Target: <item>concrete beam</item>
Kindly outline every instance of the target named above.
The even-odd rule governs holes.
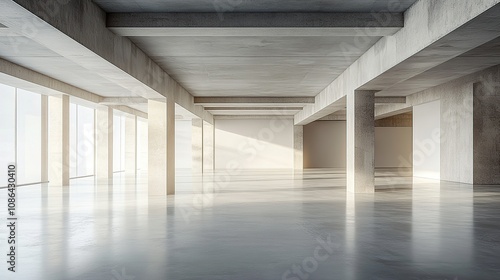
[[[34,92],[50,96],[59,96],[62,94],[77,98],[84,101],[88,101],[88,105],[95,104],[107,105],[116,104],[120,104],[119,106],[109,106],[115,109],[121,111],[141,117],[147,118],[147,114],[129,107],[121,105],[122,104],[136,104],[125,102],[130,98],[120,98],[122,103],[114,102],[116,103],[111,102],[113,98],[105,98],[101,96],[66,83],[24,67],[0,58],[0,83],[6,84],[12,86]],[[132,100],[139,102],[139,100],[148,102],[147,100],[141,97],[137,97]]]
[[[261,115],[278,117],[281,116],[292,116],[292,117],[300,110],[279,110],[275,111],[263,110],[252,110],[228,111],[224,111],[220,110],[222,111],[209,111],[213,113],[214,117],[216,116],[229,115],[231,116],[236,115]]]
[[[243,111],[241,110],[248,111],[273,111],[294,110],[302,110],[302,107],[203,107],[208,111]]]
[[[104,97],[99,103],[99,104],[104,105],[119,105],[138,104],[147,104],[147,99],[140,97]]]
[[[375,97],[375,104],[402,104],[406,103],[406,98],[405,96],[401,97],[393,96],[395,97]]]
[[[213,120],[210,113],[206,112],[200,107],[194,106],[192,95],[181,86],[139,48],[127,38],[118,36],[106,28],[106,13],[91,1],[78,0],[68,1],[49,0],[45,1],[15,0],[0,0],[0,16],[2,23],[14,32],[24,36],[48,48],[52,51],[77,64],[126,89],[130,89],[131,93],[146,98],[165,98],[169,93],[174,92],[175,102],[199,117],[213,123]]]
[[[315,103],[307,106],[301,111],[295,115],[295,125],[301,125],[306,124],[339,110],[333,104],[354,90],[382,90],[403,82],[490,41],[500,36],[500,19],[498,15],[500,11],[500,0],[469,1],[465,0],[447,0],[443,1],[418,1],[405,12],[405,27],[392,36],[385,37],[380,40],[322,91],[317,95]]]
[[[280,116],[274,115],[214,115],[214,119],[217,120],[226,120],[245,119],[277,119],[275,118],[284,119],[293,119],[293,115],[278,115]]]
[[[114,32],[122,36],[296,36],[300,33],[300,36],[356,36],[364,29],[368,27],[376,27],[377,32],[371,32],[368,36],[383,36],[392,35],[404,26],[404,17],[402,13],[253,13],[225,13],[222,21],[219,13],[111,13],[107,15],[107,27]]]
[[[96,94],[79,88],[58,80],[37,72],[11,62],[0,58],[0,82],[12,86],[47,95],[57,95],[66,94],[93,103],[98,103],[104,99]]]
[[[250,107],[270,107],[282,107],[286,106],[297,107],[302,107],[307,104],[312,104],[316,101],[314,97],[194,97],[194,104],[199,105],[206,107]]]

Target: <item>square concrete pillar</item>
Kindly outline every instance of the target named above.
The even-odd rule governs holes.
[[[197,174],[201,174],[203,171],[203,119],[193,119],[192,122],[192,169],[193,173]]]
[[[53,186],[69,186],[70,170],[70,142],[69,129],[70,125],[69,108],[69,95],[62,95],[60,96],[50,96],[48,102],[48,174],[49,184]]]
[[[498,75],[493,75],[488,77],[481,82],[473,84],[473,179],[473,183],[479,185],[495,185],[500,184],[500,87],[500,79]]]
[[[125,172],[126,176],[131,176],[135,177],[137,174],[137,117],[133,115],[128,115],[125,119]]]
[[[175,194],[175,104],[172,97],[164,101],[148,100],[148,171],[149,195],[171,195]]]
[[[372,193],[375,191],[374,184],[374,149],[375,135],[374,107],[375,91],[355,91],[347,95],[347,191],[353,193]]]
[[[203,120],[203,172],[208,171],[213,171],[215,168],[215,141],[214,137],[215,137],[214,125],[207,122]]]
[[[113,178],[113,109],[105,106],[96,109],[95,112],[95,176],[96,180],[106,182],[112,182]]]
[[[294,126],[294,169],[297,170],[302,170],[303,168],[303,126]]]

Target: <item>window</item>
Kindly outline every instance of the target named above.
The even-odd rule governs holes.
[[[1,99],[0,106],[0,147],[0,167],[2,171],[0,173],[0,186],[7,186],[7,172],[4,172],[9,164],[15,162],[16,158],[16,96],[15,89],[16,88],[0,84],[0,95]]]
[[[18,184],[25,184],[39,182],[41,181],[41,99],[41,95],[20,89],[17,89],[17,152]]]
[[[125,170],[125,117],[119,113],[115,113],[113,117],[113,172],[121,172]]]
[[[80,105],[71,103],[70,106],[70,177],[73,178],[94,175],[94,151],[95,147],[94,138],[94,109]]]

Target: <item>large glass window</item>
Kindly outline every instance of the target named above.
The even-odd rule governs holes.
[[[6,170],[8,164],[12,163],[16,163],[17,167],[17,184],[24,184],[39,183],[41,180],[41,140],[42,135],[41,126],[41,95],[39,94],[1,84],[0,85],[0,95],[1,99],[0,106],[0,162],[2,170]],[[6,172],[0,172],[0,186],[7,186],[7,177]]]
[[[17,160],[18,170],[18,184],[24,184],[42,181],[41,180],[41,95],[20,89],[17,89]]]
[[[125,117],[120,113],[115,113],[113,117],[113,172],[119,172],[124,171],[125,167]]]
[[[0,153],[0,187],[7,186],[7,172],[6,172],[8,164],[15,162],[16,158],[16,98],[15,89],[16,88],[0,84],[0,99],[1,97],[0,106]]]
[[[77,162],[77,176],[85,176],[94,175],[94,144],[94,109],[83,106],[78,106],[77,116],[78,122],[77,121],[78,140],[77,151],[78,155]]]
[[[94,175],[94,113],[95,109],[72,103],[70,106],[70,177],[74,178],[77,177],[90,176]]]

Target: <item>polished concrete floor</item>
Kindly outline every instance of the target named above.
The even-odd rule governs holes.
[[[337,170],[308,170],[300,174],[287,171],[254,171],[228,175],[224,173],[202,177],[183,173],[176,178],[178,195],[165,199],[148,197],[145,175],[134,179],[117,173],[113,184],[102,183],[94,184],[93,178],[73,179],[71,187],[62,189],[37,185],[19,188],[18,271],[10,274],[4,261],[0,266],[0,279],[49,279],[103,279],[107,280],[138,279],[232,279],[262,280],[267,279],[405,279],[413,280],[500,279],[500,186],[477,186],[410,178],[406,172],[377,171],[377,192],[373,195],[345,195],[345,174]],[[6,221],[6,192],[4,188],[0,192],[0,220]],[[0,253],[5,256],[7,231],[6,226],[0,226]]]

